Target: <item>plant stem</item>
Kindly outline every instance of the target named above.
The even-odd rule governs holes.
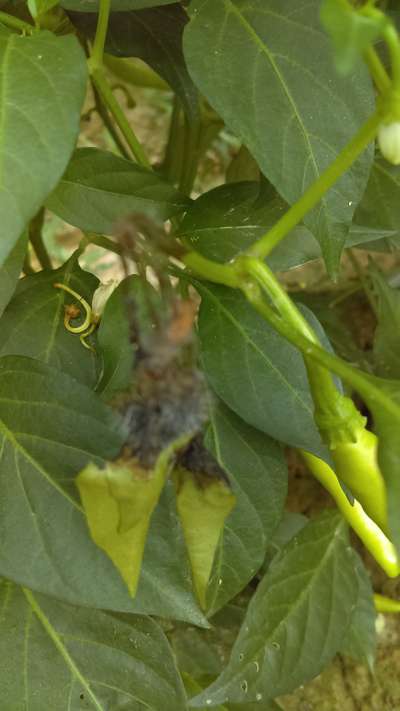
[[[102,100],[109,110],[126,141],[133,155],[139,164],[147,168],[151,167],[143,148],[137,138],[126,116],[114,95],[108,83],[102,68],[92,68],[89,64],[93,82]]]
[[[130,155],[125,146],[114,126],[111,120],[108,112],[107,107],[103,102],[101,97],[91,77],[91,82],[93,90],[96,107],[96,109],[103,122],[121,155],[126,159],[130,159]]]
[[[193,251],[194,252],[188,252],[181,260],[184,264],[196,274],[206,279],[216,283],[223,284],[230,287],[236,288],[240,288],[240,278],[231,265],[217,263],[204,257],[198,253]]]
[[[244,290],[245,295],[255,308],[275,329],[279,333],[302,352],[305,357],[310,358],[335,374],[347,382],[365,398],[373,399],[376,404],[380,404],[387,412],[392,414],[397,420],[400,416],[400,406],[390,398],[371,381],[369,377],[361,372],[356,368],[348,364],[341,359],[325,350],[311,341],[298,331],[296,331],[270,307],[250,283]]]
[[[389,50],[391,61],[392,79],[394,90],[400,90],[400,51],[399,36],[395,27],[392,23],[389,23],[384,33],[384,38],[387,44]]]
[[[101,68],[103,65],[103,59],[105,43],[107,32],[110,12],[111,4],[111,0],[100,0],[99,5],[99,12],[95,36],[92,48],[90,61],[92,69]]]
[[[109,238],[103,235],[89,233],[85,235],[88,241],[88,244],[93,244],[99,247],[108,251],[111,251],[121,256],[123,254],[123,250],[120,245],[119,245]]]
[[[358,133],[344,148],[333,162],[306,191],[301,197],[263,237],[256,241],[248,251],[250,255],[264,259],[272,250],[304,217],[319,201],[324,195],[346,171],[374,138],[382,118],[382,109],[377,109],[373,115],[366,121]]]
[[[0,10],[0,24],[3,24],[13,29],[19,30],[24,33],[32,34],[36,28],[30,24],[14,16]]]
[[[42,231],[44,220],[44,208],[41,208],[35,217],[31,221],[29,227],[29,238],[42,269],[52,270],[53,266],[42,237]]]
[[[175,94],[174,98],[170,122],[168,139],[163,162],[163,171],[170,182],[174,183],[178,182],[182,164],[183,154],[181,112],[181,102]]]
[[[390,78],[377,53],[371,45],[364,53],[364,58],[368,66],[371,75],[379,92],[382,94],[386,93],[389,89],[391,84]]]

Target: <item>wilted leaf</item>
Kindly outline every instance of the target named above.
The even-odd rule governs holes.
[[[0,241],[0,266],[8,255],[30,220],[37,212],[45,199],[58,182],[68,162],[78,134],[80,111],[85,96],[87,75],[85,56],[76,38],[72,35],[57,37],[49,32],[38,32],[31,36],[21,36],[2,27],[0,29],[0,62],[2,66],[2,95],[0,101],[1,128],[0,137],[0,213],[2,217],[2,237]]]
[[[117,457],[125,437],[119,420],[91,391],[55,369],[31,359],[12,356],[0,359],[0,432],[1,436],[0,483],[0,575],[40,591],[79,605],[183,619],[202,626],[206,622],[192,596],[188,566],[184,556],[184,547],[173,500],[169,492],[165,492],[153,518],[146,551],[139,592],[133,602],[121,578],[105,554],[91,541],[75,483],[75,475],[91,461],[97,464]]]
[[[191,706],[197,708],[207,703],[211,707],[221,703],[235,704],[266,701],[271,698],[289,692],[318,674],[339,649],[357,599],[358,583],[354,576],[354,561],[344,522],[338,513],[330,511],[322,514],[304,527],[275,560],[254,594],[228,664],[220,676],[208,689],[191,701]]]
[[[257,160],[261,170],[289,204],[293,204],[332,161],[373,111],[374,99],[369,74],[364,66],[357,67],[350,78],[339,77],[333,64],[330,40],[322,31],[319,19],[320,0],[294,6],[293,0],[193,0],[190,5],[191,20],[184,34],[184,50],[189,70],[196,84],[227,124],[239,137]],[[329,270],[333,273],[337,269],[340,256],[355,208],[365,189],[372,158],[372,150],[367,150],[324,197],[317,207],[306,216],[305,223],[320,243]]]
[[[175,479],[177,491],[177,507],[183,530],[192,572],[194,585],[198,598],[203,609],[207,608],[206,595],[215,554],[224,526],[227,517],[235,505],[236,498],[228,486],[223,480],[204,477],[192,473],[182,468],[176,468],[175,473]]]
[[[120,459],[114,462],[109,462],[101,468],[91,463],[81,471],[76,481],[86,515],[91,536],[94,542],[107,553],[122,576],[132,596],[136,594],[146,540],[152,514],[157,504],[168,473],[171,457],[174,451],[174,445],[161,453],[151,471],[146,471],[133,460]]]
[[[83,607],[74,607],[4,581],[0,584],[0,598],[2,605],[0,652],[2,662],[0,672],[0,705],[4,711],[28,708],[32,711],[77,711],[81,709],[94,709],[101,711],[129,709],[135,711],[145,708],[154,711],[186,711],[186,695],[169,645],[159,625],[151,619],[144,617],[112,614]]]
[[[122,218],[136,212],[143,213],[157,220],[164,220],[183,210],[188,201],[176,191],[174,187],[151,171],[123,158],[95,148],[82,148],[75,152],[62,179],[55,190],[46,201],[47,207],[67,222],[83,230],[111,234]]]

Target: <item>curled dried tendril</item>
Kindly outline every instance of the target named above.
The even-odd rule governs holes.
[[[81,314],[81,309],[74,304],[69,304],[65,306],[64,321],[65,328],[71,333],[80,335],[80,341],[85,348],[93,351],[94,349],[91,345],[86,342],[86,338],[93,333],[98,324],[98,320],[88,302],[79,294],[70,287],[61,283],[53,284],[54,288],[61,289],[68,293],[76,299],[85,312],[85,316],[83,322],[79,325],[75,326],[71,325],[71,321],[77,318]]]

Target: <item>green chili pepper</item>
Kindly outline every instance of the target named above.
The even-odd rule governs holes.
[[[400,612],[400,601],[392,599],[382,595],[378,594],[374,594],[374,599],[375,609],[379,612],[396,613]]]
[[[377,562],[389,577],[395,577],[400,574],[400,563],[393,545],[376,523],[368,516],[359,502],[355,500],[352,506],[340,485],[337,477],[331,468],[324,461],[309,453],[302,451],[301,453],[311,472],[331,494],[343,515]]]
[[[385,483],[379,468],[377,458],[377,452],[378,440],[374,433],[364,428],[360,428],[355,434],[355,441],[341,442],[332,447],[331,452],[337,475],[351,491],[361,504],[368,516],[372,518],[381,529],[387,533],[387,501]]]

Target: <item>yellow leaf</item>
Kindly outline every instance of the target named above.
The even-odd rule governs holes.
[[[159,498],[164,482],[164,473],[161,469],[147,472],[131,461],[125,463],[121,460],[114,463],[108,463],[104,469],[99,469],[95,464],[90,464],[77,476],[77,484],[86,515],[91,536],[94,542],[107,553],[119,571],[127,585],[131,596],[135,595],[138,583],[145,544],[151,516]]]
[[[197,596],[203,609],[206,609],[206,592],[212,569],[216,549],[224,526],[225,520],[235,505],[236,498],[223,480],[194,474],[181,468],[176,470],[174,478],[177,491],[177,507],[182,526],[192,572],[193,581]]]

